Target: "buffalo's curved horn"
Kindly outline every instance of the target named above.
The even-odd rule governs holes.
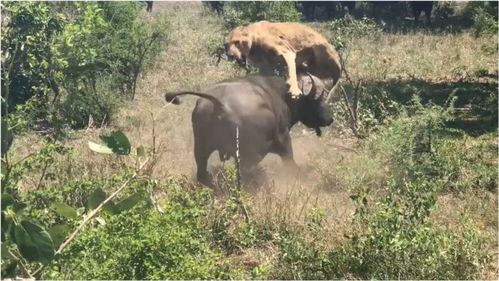
[[[317,90],[315,82],[312,75],[308,72],[305,73],[310,77],[312,85],[312,88],[310,90],[309,95],[311,95],[311,97],[315,97],[316,93],[317,95]]]

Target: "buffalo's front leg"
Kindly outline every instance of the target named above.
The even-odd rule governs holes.
[[[288,168],[298,169],[298,167],[294,159],[294,157],[290,135],[288,134],[283,137],[283,138],[280,143],[277,144],[275,148],[276,153],[280,156],[285,166],[290,167]]]

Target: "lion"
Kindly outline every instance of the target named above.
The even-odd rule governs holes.
[[[320,34],[311,28],[302,24],[290,22],[276,23],[265,21],[261,21],[244,26],[236,28],[230,32],[227,38],[227,56],[234,58],[242,65],[247,63],[258,68],[264,74],[271,74],[276,65],[284,60],[288,74],[287,84],[289,85],[289,91],[294,99],[302,94],[297,82],[297,73],[308,72],[322,79],[333,79],[333,86],[337,83],[341,75],[342,70],[339,56],[334,47]]]

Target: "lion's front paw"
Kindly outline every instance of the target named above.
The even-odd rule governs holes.
[[[289,92],[290,93],[292,98],[294,99],[298,99],[303,93],[301,91],[298,87],[290,87]]]

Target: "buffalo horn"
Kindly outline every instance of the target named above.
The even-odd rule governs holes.
[[[317,90],[315,83],[315,82],[312,75],[308,72],[305,73],[310,77],[312,85],[312,89],[311,87],[310,92],[311,97],[315,97]]]

